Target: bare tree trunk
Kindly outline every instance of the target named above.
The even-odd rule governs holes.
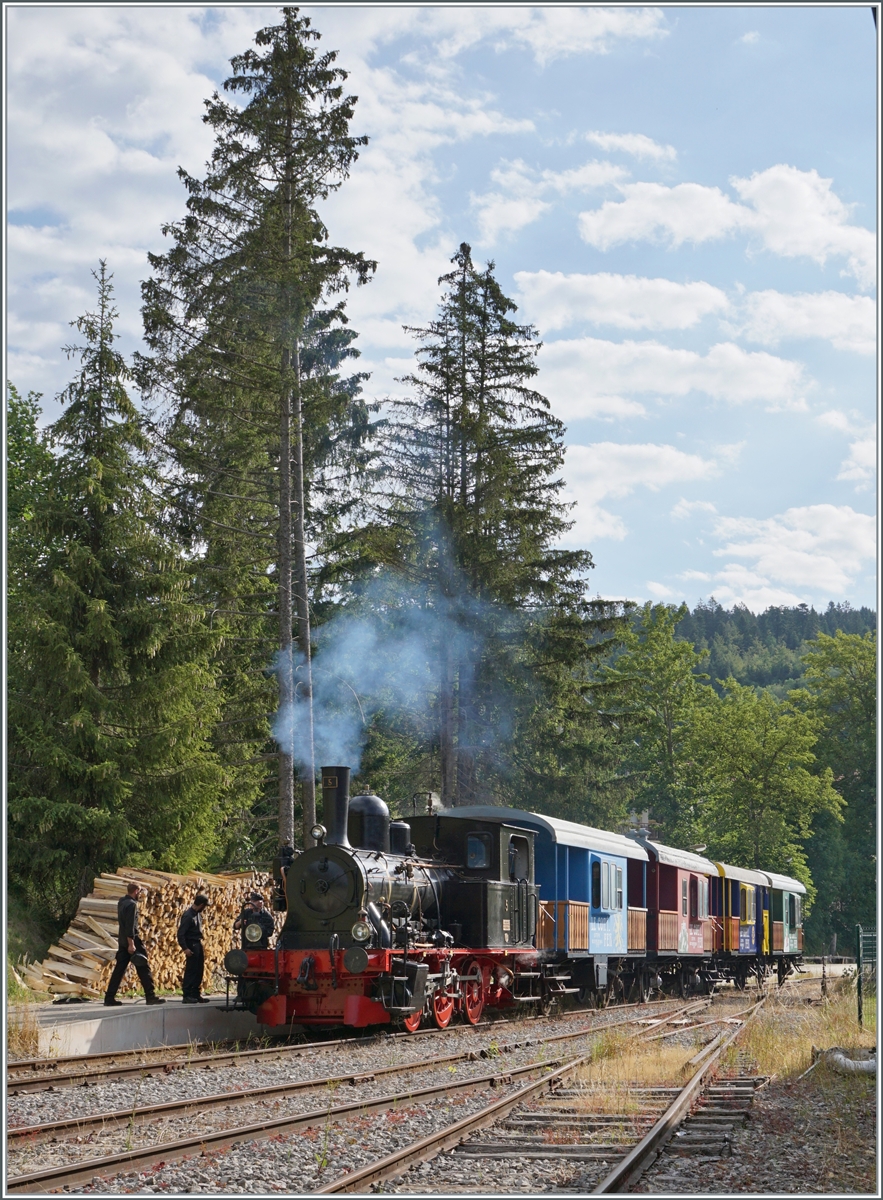
[[[279,505],[279,541],[278,554],[280,631],[279,690],[280,712],[293,714],[294,691],[293,680],[291,536],[291,402],[289,382],[291,369],[290,352],[286,347],[282,354],[282,370],[283,386],[280,400]],[[281,747],[279,757],[279,843],[293,845],[294,833],[294,780],[292,748]]]
[[[445,641],[441,648],[441,683],[439,696],[441,792],[441,802],[444,807],[451,807],[456,804],[456,764],[454,742],[453,669],[450,645]]]
[[[293,481],[296,510],[294,536],[294,565],[299,644],[304,660],[299,688],[304,699],[306,716],[304,753],[305,767],[302,781],[304,845],[309,845],[310,831],[316,822],[316,808],[312,686],[309,601],[305,535],[305,503],[303,437],[303,416],[300,369],[299,341],[296,337],[294,344],[293,364],[294,368],[293,413],[295,439],[293,463]]]
[[[464,673],[461,669],[458,676],[457,699],[457,804],[468,805],[475,803],[475,767],[472,743],[473,724],[471,718],[472,697],[471,688],[464,687]]]

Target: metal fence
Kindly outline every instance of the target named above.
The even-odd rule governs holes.
[[[877,968],[877,929],[867,929],[858,924],[855,928],[856,950],[856,974],[858,1021],[860,1028],[863,1024],[863,1002],[866,994],[876,996]]]

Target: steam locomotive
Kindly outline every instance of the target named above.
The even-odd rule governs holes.
[[[260,927],[245,927],[245,948],[229,951],[224,963],[236,997],[231,1006],[250,1010],[264,1027],[393,1025],[414,1032],[424,1020],[444,1029],[456,1016],[475,1025],[486,1007],[533,1006],[545,1013],[567,996],[596,1007],[661,991],[684,995],[730,980],[744,988],[749,975],[777,972],[780,984],[799,960],[803,950],[802,903],[805,887],[790,877],[725,865],[651,840],[645,830],[628,837],[516,809],[482,805],[430,811],[406,821],[391,820],[386,804],[376,795],[349,796],[350,768],[325,766],[321,771],[324,824],[312,828],[313,847],[281,856],[274,867],[278,905],[287,915],[273,949],[248,949]]]

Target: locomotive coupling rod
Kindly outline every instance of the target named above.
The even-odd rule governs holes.
[[[675,1127],[680,1124],[702,1087],[706,1074],[719,1060],[723,1053],[736,1039],[765,1003],[766,997],[762,997],[755,1005],[740,1028],[726,1038],[699,1068],[662,1116],[643,1138],[608,1174],[595,1188],[591,1194],[625,1194],[629,1184],[648,1164],[651,1153],[666,1140]]]
[[[593,1056],[589,1054],[569,1061],[541,1079],[523,1087],[513,1094],[490,1105],[477,1114],[463,1119],[442,1131],[428,1136],[362,1169],[336,1178],[323,1187],[315,1189],[314,1194],[333,1194],[364,1190],[369,1184],[400,1175],[410,1166],[432,1159],[444,1150],[458,1145],[474,1132],[494,1123],[518,1105],[545,1090],[554,1090],[560,1083],[563,1076],[590,1062]],[[535,1064],[533,1069],[541,1069],[541,1064]]]

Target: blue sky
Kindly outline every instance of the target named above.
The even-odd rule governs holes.
[[[575,523],[568,540],[593,551],[591,590],[605,596],[695,604],[703,596],[761,611],[771,604],[875,603],[877,41],[869,7],[627,7],[306,6],[359,98],[353,130],[371,138],[349,181],[324,211],[334,240],[379,260],[377,277],[349,301],[372,397],[399,394],[413,345],[400,326],[427,321],[438,298],[437,280],[460,241],[470,241],[476,259],[494,259],[501,284],[542,336],[539,385],[568,427],[565,475]],[[93,302],[90,270],[103,255],[115,274],[125,352],[139,345],[139,282],[147,273],[146,252],[163,248],[160,226],[185,210],[176,167],[200,174],[212,143],[201,121],[202,102],[228,75],[228,64],[279,11],[268,6],[7,6],[7,373],[20,389],[42,391],[48,418],[71,369],[59,348],[71,337],[66,323]]]

